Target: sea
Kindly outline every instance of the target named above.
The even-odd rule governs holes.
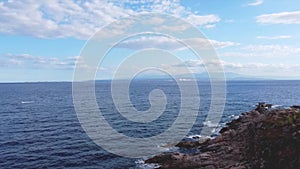
[[[74,108],[72,93],[72,82],[37,82],[35,83],[0,83],[0,168],[84,168],[117,169],[137,169],[154,168],[157,166],[145,164],[143,158],[132,158],[124,157],[108,152],[94,142],[86,133],[81,126]],[[264,102],[273,104],[273,108],[287,108],[293,105],[300,105],[300,81],[276,80],[270,80],[248,81],[245,80],[241,81],[226,81],[226,99],[224,111],[220,122],[216,124],[205,120],[211,104],[211,85],[209,81],[198,81],[200,104],[197,118],[191,129],[183,139],[197,139],[201,137],[200,133],[203,126],[208,126],[214,129],[209,137],[213,137],[218,134],[218,130],[232,120],[238,118],[241,113],[255,109],[257,102]],[[167,100],[165,111],[160,115],[164,118],[159,118],[155,122],[137,126],[129,120],[121,116],[114,104],[111,94],[111,81],[105,80],[95,82],[95,94],[99,107],[102,111],[105,118],[113,128],[129,137],[136,137],[136,138],[153,136],[165,131],[170,127],[177,116],[180,108],[181,98],[179,87],[174,80],[163,80],[165,79],[147,80],[134,80],[130,85],[129,90],[131,103],[138,111],[144,111],[150,108],[149,94],[152,90],[157,89],[164,91]],[[182,151],[171,147],[165,151]]]

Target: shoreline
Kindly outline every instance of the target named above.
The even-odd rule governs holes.
[[[185,150],[194,149],[198,149],[200,153],[193,153],[191,154],[174,152],[172,153],[163,153],[146,160],[145,163],[150,163],[159,164],[160,168],[169,169],[173,168],[182,169],[198,168],[203,169],[217,169],[221,168],[236,169],[261,168],[284,169],[298,168],[300,165],[300,106],[293,106],[288,109],[278,109],[268,110],[263,107],[248,112],[242,113],[240,117],[228,123],[225,127],[220,130],[219,135],[212,139],[208,139],[194,142],[181,142],[175,146]]]

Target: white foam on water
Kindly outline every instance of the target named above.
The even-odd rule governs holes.
[[[22,104],[29,104],[34,103],[34,101],[21,101]]]
[[[155,169],[160,167],[160,165],[156,164],[152,163],[154,164],[146,164],[144,160],[140,159],[136,161],[135,160],[136,167],[134,168],[130,168],[133,169]]]
[[[192,79],[190,79],[180,78],[179,81],[192,81]]]
[[[237,115],[231,114],[233,115],[229,115],[228,118],[233,119],[238,119],[239,117],[239,115]]]
[[[209,136],[205,136],[199,135],[195,134],[197,135],[192,135],[186,136],[186,138],[195,139],[203,139],[212,138]]]
[[[173,145],[164,145],[162,146],[158,146],[159,149],[160,147],[160,151],[163,152],[173,152],[178,150],[178,147],[177,147]]]
[[[272,108],[276,108],[281,107],[284,105],[272,105]]]
[[[210,121],[207,121],[203,122],[203,125],[205,125],[209,127],[216,127],[220,124],[214,123],[213,123]]]
[[[198,139],[202,137],[201,135],[189,135],[191,136],[186,136],[187,138],[194,139]]]

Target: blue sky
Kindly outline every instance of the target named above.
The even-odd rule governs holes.
[[[56,0],[50,1],[26,0],[22,1],[2,0],[0,4],[0,82],[49,81],[72,81],[74,68],[80,53],[87,40],[104,26],[122,18],[135,15],[144,12],[166,13],[181,18],[197,27],[210,41],[215,48],[220,60],[219,64],[223,65],[225,72],[233,72],[248,75],[289,79],[300,79],[300,0],[228,0],[224,1],[218,0],[199,0],[195,1],[187,0],[151,0],[131,1],[127,0],[121,1],[114,0],[110,1],[103,0],[99,1],[60,1]],[[141,46],[161,46],[160,42],[166,44],[166,40],[146,37],[124,43],[121,48],[115,50],[108,56],[105,64],[97,74],[98,79],[111,77],[120,60],[117,55],[128,53],[132,50],[137,50]],[[203,71],[201,61],[186,57],[185,61],[193,72],[198,73]],[[186,50],[175,52],[182,57],[190,55]],[[178,49],[171,43],[166,49],[173,51]]]

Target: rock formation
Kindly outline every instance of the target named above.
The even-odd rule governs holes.
[[[219,135],[213,139],[206,140],[201,142],[182,142],[176,145],[182,149],[188,149],[193,148],[199,149],[199,153],[190,154],[178,153],[166,153],[158,155],[146,160],[146,163],[157,163],[163,168],[170,169],[168,168],[185,169],[195,168],[204,169],[254,169],[258,168],[273,169],[295,169],[300,167],[300,107],[293,106],[289,109],[267,110],[264,106],[264,111],[259,111],[259,109],[244,113],[237,119],[229,123],[221,130]]]

